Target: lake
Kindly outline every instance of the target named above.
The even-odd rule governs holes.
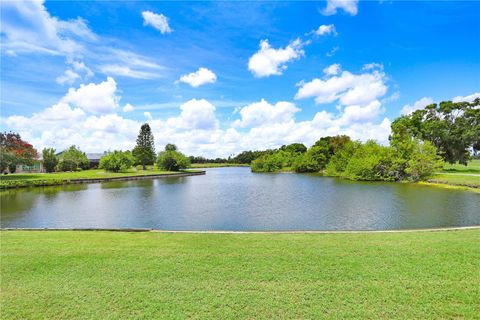
[[[380,230],[449,227],[480,225],[480,195],[471,192],[403,183],[356,182],[310,174],[271,174],[251,173],[249,167],[206,169],[206,175],[202,176],[59,186],[38,188],[6,190],[0,193],[1,207],[1,227],[6,228],[14,227],[43,228],[146,228],[168,230],[331,230]]]

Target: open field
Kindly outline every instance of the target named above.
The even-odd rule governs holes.
[[[459,172],[466,173],[476,173],[480,174],[480,159],[476,159],[471,161],[470,161],[467,166],[459,164],[451,164],[445,163],[443,168],[443,172],[454,172],[461,173]]]
[[[66,318],[99,319],[154,318],[225,318],[229,319],[248,318],[314,318],[424,319],[441,318],[477,319],[480,302],[480,249],[480,229],[475,230],[398,233],[290,234],[226,234],[94,232],[66,231],[1,231],[1,285],[1,319]]]
[[[191,168],[206,168],[225,167],[249,167],[249,165],[247,164],[242,164],[224,163],[202,163],[204,164],[198,163],[193,163],[195,164],[191,164]]]
[[[448,163],[444,164],[443,170],[435,175],[429,179],[429,182],[440,184],[446,184],[454,186],[461,186],[473,188],[480,188],[480,160],[472,160],[467,166],[456,164],[452,165]]]

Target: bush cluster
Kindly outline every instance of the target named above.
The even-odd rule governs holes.
[[[64,180],[62,179],[47,179],[45,180],[0,180],[0,189],[6,189],[23,187],[27,187],[46,186],[60,185],[64,184]]]
[[[392,138],[391,146],[383,146],[372,140],[363,143],[356,141],[351,141],[347,136],[326,137],[321,139],[305,152],[291,150],[302,150],[291,148],[281,148],[273,153],[264,155],[253,161],[251,167],[253,172],[273,172],[285,170],[292,170],[296,172],[323,172],[331,176],[338,176],[354,180],[385,181],[400,181],[404,180],[415,181],[426,179],[441,167],[441,160],[435,147],[427,141],[423,142],[408,135],[398,135]]]
[[[114,151],[108,153],[101,157],[99,165],[99,168],[112,172],[122,172],[126,171],[132,167],[135,161],[134,157],[130,151]]]
[[[164,170],[171,171],[178,171],[186,168],[190,166],[190,159],[180,152],[175,150],[166,150],[159,153],[156,163],[159,168]]]

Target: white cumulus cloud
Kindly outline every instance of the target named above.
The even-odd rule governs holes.
[[[116,95],[117,86],[115,80],[109,76],[107,80],[98,84],[92,83],[85,85],[82,84],[78,89],[70,88],[65,96],[60,101],[80,108],[86,111],[94,113],[109,113],[115,111],[118,107],[120,97]]]
[[[217,128],[219,124],[215,114],[216,109],[214,105],[208,101],[204,99],[196,100],[198,99],[191,99],[180,106],[181,113],[179,117],[171,118],[167,120],[167,124],[172,127],[177,129],[198,130],[209,130]]]
[[[465,102],[463,101],[471,102],[477,98],[480,98],[480,92],[478,92],[465,96],[457,96],[452,99],[453,102]]]
[[[126,112],[131,112],[135,110],[135,107],[128,103],[123,107],[122,111],[128,113]]]
[[[233,123],[234,126],[241,127],[258,126],[273,123],[284,123],[293,120],[294,114],[301,110],[292,103],[284,101],[277,102],[274,106],[263,99],[259,102],[253,103],[241,108],[239,112],[241,119],[237,120]]]
[[[217,78],[217,77],[214,72],[206,68],[202,67],[195,72],[194,72],[181,76],[179,80],[177,81],[181,82],[186,83],[193,87],[198,87],[205,84],[212,83],[216,82]]]
[[[434,101],[433,98],[429,97],[423,97],[411,105],[409,104],[406,105],[402,107],[401,114],[403,115],[407,115],[417,110],[422,109],[428,105],[429,105],[435,102]]]
[[[353,16],[357,14],[358,12],[358,0],[327,0],[327,5],[325,9],[321,11],[323,15],[333,15],[337,13],[337,9],[340,9]]]
[[[304,55],[303,47],[304,45],[300,39],[297,39],[284,48],[275,49],[270,46],[268,40],[262,40],[260,43],[260,50],[250,57],[248,64],[248,69],[257,77],[267,77],[273,75],[281,75],[283,71],[287,69],[286,63],[293,60],[298,59]]]
[[[157,14],[150,11],[143,11],[142,14],[144,21],[143,25],[145,26],[149,25],[161,32],[163,34],[167,33],[171,33],[172,31],[168,23],[168,18],[162,14]]]
[[[335,64],[333,64],[323,69],[323,71],[327,76],[338,75],[341,71],[341,65],[337,63]]]
[[[332,35],[337,36],[338,34],[334,25],[332,24],[328,25],[320,25],[318,29],[314,31],[315,34],[319,36],[328,35]]]
[[[56,78],[56,82],[59,84],[63,85],[64,84],[69,84],[69,85],[73,84],[76,80],[80,78],[80,75],[73,71],[69,69],[67,69],[64,73]]]
[[[143,113],[144,115],[147,119],[148,120],[152,120],[153,118],[150,112],[145,112]]]
[[[300,87],[294,99],[314,98],[317,104],[330,103],[337,101],[343,105],[366,105],[383,96],[387,92],[386,77],[382,69],[370,69],[369,71],[358,74],[354,74],[348,71],[344,71],[340,74],[331,76],[324,80],[317,78],[305,83],[300,83]]]

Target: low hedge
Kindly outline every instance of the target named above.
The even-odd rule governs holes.
[[[0,189],[7,189],[12,188],[27,187],[46,186],[61,185],[65,183],[68,183],[69,180],[61,179],[50,179],[46,180],[0,180]]]

